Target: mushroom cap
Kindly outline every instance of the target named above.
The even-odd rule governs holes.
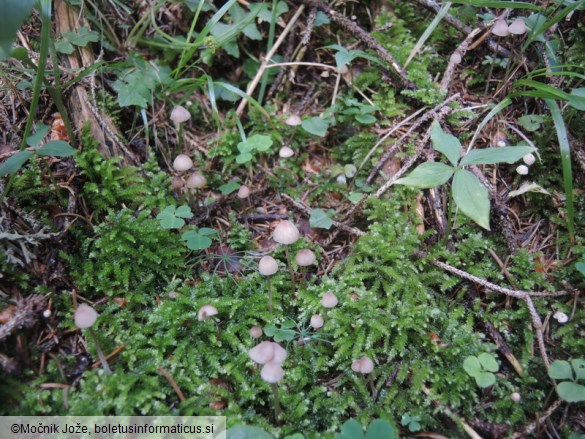
[[[263,330],[258,326],[254,326],[249,329],[249,334],[252,338],[256,339],[260,338],[263,334]]]
[[[237,195],[240,199],[244,199],[249,197],[250,195],[250,190],[248,186],[244,185],[241,185],[239,189]]]
[[[176,171],[180,172],[190,170],[193,166],[193,162],[190,157],[184,154],[179,154],[175,159],[173,163],[173,167]]]
[[[510,396],[511,400],[515,402],[519,402],[521,401],[521,397],[520,393],[516,392],[513,392]]]
[[[357,373],[368,374],[372,372],[374,367],[373,361],[367,356],[360,357],[360,359],[353,361],[351,367],[353,371]]]
[[[508,32],[512,34],[520,35],[526,33],[527,29],[527,27],[523,18],[516,18],[508,27]]]
[[[457,64],[461,63],[462,59],[460,52],[456,51],[454,52],[453,52],[450,58],[450,63]]]
[[[303,249],[296,253],[295,260],[298,265],[303,267],[311,265],[314,263],[316,258],[314,252],[309,249]]]
[[[527,175],[529,170],[528,171],[528,167],[524,165],[520,165],[516,168],[516,172],[520,175]]]
[[[288,146],[284,146],[280,148],[279,153],[279,157],[282,158],[288,158],[293,156],[294,155],[294,151],[289,147]]]
[[[198,320],[201,321],[206,320],[212,316],[218,314],[218,310],[212,305],[206,304],[199,309],[198,314]]]
[[[561,311],[558,311],[553,314],[553,318],[558,322],[562,324],[568,322],[569,318],[567,314]]]
[[[86,328],[92,327],[99,315],[91,306],[84,304],[80,304],[76,310],[74,314],[74,321],[76,326],[81,329]]]
[[[273,358],[270,360],[273,362],[280,363],[284,362],[287,357],[287,351],[283,348],[277,343],[272,342],[273,348]]]
[[[299,116],[295,114],[292,114],[288,116],[285,122],[287,125],[292,126],[296,126],[301,125],[302,122],[300,116]]]
[[[523,160],[526,165],[530,166],[535,163],[536,160],[534,155],[530,153],[528,154],[526,154],[523,158]]]
[[[180,189],[184,186],[184,182],[183,181],[180,177],[176,176],[175,176],[172,181],[171,185],[174,190],[176,190]]]
[[[322,316],[316,314],[312,316],[310,320],[310,326],[315,329],[317,329],[321,328],[324,324],[324,320]]]
[[[264,364],[272,360],[274,356],[274,347],[272,342],[268,341],[264,341],[248,351],[249,357],[255,362],[259,364]]]
[[[335,307],[338,303],[338,300],[335,294],[330,291],[324,294],[321,301],[321,305],[325,307],[326,308],[331,308]]]
[[[505,20],[501,19],[495,22],[492,28],[491,32],[496,35],[502,37],[506,37],[509,33],[509,28]]]
[[[179,105],[173,109],[171,113],[170,118],[174,124],[178,125],[187,121],[191,118],[191,115],[187,109],[182,106]]]
[[[269,383],[273,384],[277,383],[282,379],[284,375],[284,371],[279,363],[271,361],[264,365],[261,371],[261,376],[263,380]]]
[[[273,233],[273,240],[281,244],[287,245],[294,244],[298,240],[299,236],[299,232],[296,226],[291,222],[287,220],[283,220],[278,224]]]
[[[207,182],[206,178],[202,174],[196,173],[194,173],[190,175],[185,184],[186,187],[190,189],[197,189],[202,188],[206,186]]]
[[[259,271],[262,275],[266,276],[270,276],[274,274],[278,271],[278,267],[277,262],[273,257],[269,256],[265,256],[260,259],[259,266]]]

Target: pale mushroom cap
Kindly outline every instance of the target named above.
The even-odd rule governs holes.
[[[273,233],[273,240],[281,244],[287,245],[294,244],[298,240],[299,236],[299,232],[296,226],[291,222],[287,220],[283,220],[278,224]]]
[[[182,179],[180,177],[176,176],[177,177],[174,177],[171,184],[173,189],[178,190],[176,189],[181,189],[184,185],[184,183]]]
[[[459,52],[455,52],[451,55],[450,60],[450,62],[454,64],[458,64],[461,63],[462,60],[461,55]]]
[[[272,342],[264,341],[248,351],[249,357],[255,362],[259,364],[264,364],[272,360],[274,356],[274,347]]]
[[[206,186],[207,182],[206,178],[202,174],[196,173],[194,173],[190,175],[185,184],[186,187],[192,189],[197,189],[202,188]]]
[[[303,249],[296,253],[295,260],[298,265],[303,267],[311,265],[314,263],[316,258],[314,252],[309,249]]]
[[[263,380],[269,383],[273,384],[277,383],[282,379],[284,375],[284,371],[279,363],[273,361],[266,363],[263,367],[261,371],[261,376]]]
[[[256,339],[260,338],[263,334],[263,330],[258,326],[254,326],[249,329],[249,334],[252,338]]]
[[[554,313],[553,318],[558,322],[562,324],[568,322],[569,318],[567,314],[563,312],[559,311],[558,311]]]
[[[331,308],[335,307],[338,303],[338,299],[337,299],[336,295],[331,292],[326,292],[323,296],[320,304],[326,308]]]
[[[492,33],[498,36],[503,37],[508,36],[509,32],[508,26],[505,20],[501,19],[495,22],[492,28]]]
[[[360,357],[360,359],[353,361],[351,367],[353,371],[357,373],[368,374],[372,372],[374,367],[373,361],[367,356]]]
[[[76,326],[81,329],[92,327],[96,320],[99,314],[91,306],[84,304],[80,304],[76,310],[74,314],[74,321]]]
[[[172,111],[170,117],[174,124],[178,125],[187,121],[191,118],[191,115],[187,109],[186,109],[182,106],[176,106]]]
[[[536,160],[534,155],[532,154],[528,154],[523,157],[523,159],[524,163],[529,166],[530,166],[535,163]]]
[[[239,189],[237,195],[240,199],[244,199],[249,197],[250,195],[250,189],[246,185],[242,185]]]
[[[190,170],[193,166],[193,162],[190,157],[184,154],[179,154],[175,159],[173,163],[173,167],[176,171],[180,172]]]
[[[296,126],[301,125],[302,122],[300,117],[299,116],[295,114],[290,114],[292,115],[289,115],[285,122],[287,125],[292,126]]]
[[[508,32],[512,34],[520,35],[526,33],[527,29],[527,27],[523,18],[518,18],[512,22],[508,27]]]
[[[510,396],[512,400],[512,401],[516,402],[520,402],[521,401],[521,397],[520,393],[517,392],[513,392]]]
[[[321,328],[324,324],[324,320],[322,316],[318,315],[313,315],[310,320],[310,326],[315,329],[317,329]]]
[[[259,271],[262,275],[266,276],[270,276],[274,274],[278,271],[278,267],[277,262],[273,257],[269,256],[265,256],[260,259],[259,266]]]
[[[279,153],[279,157],[284,158],[288,158],[293,156],[294,155],[294,151],[289,147],[288,146],[284,146],[280,148]]]
[[[516,172],[520,175],[527,175],[529,171],[527,166],[523,165],[519,165],[516,169]]]
[[[287,351],[277,343],[272,342],[273,348],[273,358],[269,361],[274,362],[281,364],[280,363],[284,362],[287,357]]]
[[[206,320],[212,316],[218,314],[218,310],[212,305],[206,304],[199,309],[198,314],[198,320],[201,321]]]

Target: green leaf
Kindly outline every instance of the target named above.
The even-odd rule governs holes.
[[[19,151],[1,164],[0,165],[0,177],[2,177],[9,174],[13,174],[19,170],[34,153],[31,151]]]
[[[464,360],[463,364],[463,368],[470,376],[474,377],[480,373],[481,373],[481,365],[478,358],[474,356],[469,356]]]
[[[134,105],[145,109],[152,98],[152,95],[158,86],[168,84],[172,79],[170,75],[170,68],[167,66],[148,62],[136,56],[133,60],[135,66],[126,70],[113,85],[118,94],[118,104],[121,106],[130,106]]]
[[[295,321],[289,318],[289,319],[284,320],[281,324],[281,328],[288,329],[295,328],[296,326],[296,325]]]
[[[243,164],[251,160],[252,158],[252,154],[248,153],[242,153],[236,156],[236,162],[239,164]]]
[[[541,126],[544,121],[544,117],[536,114],[532,114],[530,115],[526,115],[519,118],[518,122],[522,127],[528,131],[533,132],[539,130]]]
[[[234,192],[239,189],[240,185],[238,182],[234,181],[230,181],[230,182],[224,184],[218,187],[223,196],[230,194]]]
[[[499,370],[499,366],[495,358],[492,354],[488,353],[483,353],[478,356],[479,363],[480,362],[483,369],[490,372],[496,372]]]
[[[312,209],[309,221],[310,227],[315,228],[321,228],[329,230],[333,224],[331,217],[333,212],[332,211],[326,212],[322,209],[318,208],[316,209]]]
[[[576,109],[581,111],[585,111],[585,87],[580,87],[582,88],[577,88],[572,90],[570,94],[569,105]]]
[[[438,121],[434,121],[432,125],[431,138],[434,149],[444,154],[454,167],[456,166],[460,158],[461,152],[461,144],[456,137],[445,132],[441,127]]]
[[[274,337],[273,337],[275,342],[290,341],[292,341],[296,336],[296,331],[289,329],[277,329],[275,332]]]
[[[355,165],[351,164],[348,164],[343,167],[343,172],[347,178],[353,178],[357,172],[357,169]]]
[[[181,218],[192,218],[193,214],[190,207],[187,205],[182,205],[176,208],[174,215]]]
[[[568,402],[580,402],[585,401],[585,386],[571,381],[564,381],[557,385],[557,392],[560,398]]]
[[[535,151],[535,148],[528,146],[513,146],[511,147],[485,148],[486,149],[474,149],[468,152],[461,160],[461,166],[490,164],[503,163],[513,163],[521,159],[526,155]]]
[[[511,191],[508,195],[509,198],[514,197],[529,192],[534,192],[549,195],[551,194],[548,191],[539,185],[533,182],[524,182],[517,190]]]
[[[306,439],[303,437],[305,436],[300,433],[293,433],[295,434],[285,436],[284,439]]]
[[[229,428],[226,432],[226,439],[274,439],[274,437],[262,429],[255,427],[243,425],[240,425]]]
[[[361,192],[351,192],[348,196],[348,200],[353,204],[357,204],[362,198],[365,194]]]
[[[454,177],[452,185],[452,192],[453,198],[456,204],[462,212],[486,230],[490,230],[489,221],[490,203],[487,189],[481,183],[473,174],[468,171],[460,169],[456,171]]]
[[[27,145],[33,147],[37,147],[49,131],[50,127],[42,123],[37,123],[34,127],[34,134],[33,134],[27,138]]]
[[[576,380],[585,380],[585,360],[583,359],[572,359],[571,362],[574,372],[575,372]]]
[[[20,27],[29,16],[32,8],[36,0],[2,0],[2,11],[0,15],[0,60],[4,60],[10,56],[13,41],[17,32]]]
[[[573,380],[573,373],[570,365],[568,361],[562,360],[555,360],[550,366],[548,372],[549,377],[553,379],[562,380]]]
[[[48,142],[36,150],[35,153],[40,156],[68,157],[74,155],[77,151],[66,142],[58,140]]]
[[[81,27],[75,32],[64,32],[63,35],[67,40],[71,44],[81,47],[85,47],[88,43],[93,42],[99,42],[99,34],[95,31],[91,31],[86,27]]]
[[[326,136],[329,125],[329,123],[323,119],[319,117],[313,117],[308,119],[303,120],[301,125],[303,129],[311,134],[322,137]]]
[[[278,329],[275,325],[271,324],[264,326],[264,333],[269,337],[273,337],[276,332]]]
[[[395,184],[399,184],[422,189],[431,188],[439,186],[447,182],[453,174],[455,168],[439,162],[427,162],[420,165],[416,168],[407,176],[396,180]]]
[[[394,439],[398,437],[396,431],[392,425],[388,421],[380,419],[376,419],[371,422],[365,437],[367,439]]]
[[[157,215],[156,219],[158,219],[162,228],[167,229],[178,229],[184,226],[186,221],[176,216],[176,210],[175,206],[168,206]]]
[[[198,232],[200,235],[205,236],[216,235],[217,233],[217,231],[215,229],[203,227],[204,228],[200,228]]]
[[[58,52],[69,55],[74,53],[74,49],[73,45],[69,42],[64,40],[60,40],[55,42],[55,48]]]
[[[345,421],[341,428],[341,432],[345,437],[351,438],[360,439],[364,437],[362,426],[354,419],[350,419]]]
[[[266,135],[260,135],[256,134],[249,137],[246,142],[250,147],[259,151],[263,152],[268,150],[273,143],[271,137]]]
[[[362,124],[366,124],[367,125],[375,123],[378,120],[375,116],[367,114],[359,114],[355,116],[356,121],[357,121]]]
[[[583,275],[585,276],[585,262],[579,262],[575,264],[575,268]]]
[[[489,372],[481,372],[475,376],[474,377],[476,382],[478,386],[482,388],[486,388],[491,386],[495,384],[496,380],[496,378],[494,374]]]
[[[535,5],[531,3],[518,1],[502,1],[480,0],[453,0],[450,2],[460,4],[465,4],[477,7],[501,8],[524,9],[534,10],[537,11],[542,10],[542,7]]]
[[[181,240],[186,242],[187,247],[192,250],[203,250],[208,248],[212,245],[212,240],[207,236],[203,234],[198,233],[198,231],[191,230],[182,234]]]

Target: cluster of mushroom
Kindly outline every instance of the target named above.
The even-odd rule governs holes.
[[[526,33],[527,27],[525,23],[523,18],[516,18],[509,26],[505,19],[499,19],[495,21],[491,31],[495,35],[502,37],[507,36],[511,34],[520,35]]]
[[[182,188],[191,189],[199,189],[205,187],[207,183],[205,176],[198,172],[192,172],[185,181],[179,176],[175,176],[172,182],[172,187],[177,190]],[[193,162],[191,158],[184,154],[180,154],[173,160],[173,169],[180,174],[187,172],[193,168]]]
[[[268,341],[264,341],[248,351],[249,358],[256,363],[263,365],[261,372],[262,379],[267,382],[273,384],[277,383],[284,377],[284,372],[281,365],[287,357],[287,353],[285,349],[281,347],[278,343]]]
[[[529,171],[529,166],[530,166],[535,163],[536,160],[534,155],[532,154],[528,154],[523,157],[523,161],[526,165],[520,165],[516,168],[516,172],[520,175],[527,175]]]

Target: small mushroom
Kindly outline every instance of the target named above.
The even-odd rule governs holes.
[[[260,338],[263,334],[263,329],[258,326],[254,326],[249,329],[249,334],[252,338],[256,339]]]
[[[523,18],[516,18],[508,27],[508,32],[512,34],[519,35],[526,33],[527,29],[527,27]]]
[[[173,109],[171,113],[170,118],[174,124],[178,126],[179,125],[187,121],[191,118],[191,115],[187,109],[182,106],[179,105]]]
[[[310,320],[310,326],[315,329],[317,329],[321,328],[324,324],[324,320],[322,316],[316,314],[312,316]]]
[[[449,62],[453,64],[457,64],[461,63],[462,59],[460,52],[456,51],[454,52],[453,52],[450,58]]]
[[[306,267],[312,265],[315,261],[316,258],[314,252],[309,249],[303,249],[296,253],[295,260],[298,265],[302,267]]]
[[[84,304],[80,304],[76,310],[74,314],[74,318],[75,324],[79,329],[90,328],[94,324],[97,319],[99,315],[91,306]]]
[[[285,122],[287,125],[292,126],[296,126],[301,125],[302,122],[300,117],[299,116],[295,114],[292,114],[288,116]]]
[[[534,155],[530,153],[531,154],[526,154],[523,158],[524,163],[528,166],[530,166],[535,163],[536,160]]]
[[[190,189],[198,189],[202,188],[206,186],[207,182],[206,178],[202,174],[196,173],[194,173],[190,175],[185,184],[185,188],[186,187]]]
[[[507,24],[505,20],[501,19],[498,19],[494,24],[492,28],[492,33],[498,36],[503,37],[509,35],[509,29]]]
[[[277,262],[272,256],[265,256],[260,259],[259,266],[259,272],[264,276],[270,276],[274,274],[278,271],[278,267]]]
[[[563,324],[568,322],[569,318],[567,314],[563,312],[559,311],[558,311],[553,314],[553,318],[559,323]]]
[[[516,172],[520,175],[527,175],[529,171],[527,166],[523,165],[519,165],[516,169]]]
[[[517,403],[521,401],[521,397],[520,393],[516,392],[513,392],[510,396],[511,400]]]
[[[241,185],[239,189],[237,194],[238,198],[243,199],[245,199],[249,197],[251,192],[248,186],[244,185]]]
[[[287,220],[283,220],[278,224],[273,233],[273,240],[281,244],[287,245],[294,244],[299,238],[299,232],[296,226],[291,222]]]
[[[320,303],[326,308],[331,308],[335,307],[338,303],[338,300],[335,294],[330,291],[324,294]]]
[[[289,158],[293,156],[294,155],[294,151],[289,147],[288,146],[284,146],[280,148],[279,153],[279,157],[282,158]]]
[[[173,163],[173,167],[177,172],[181,172],[186,171],[192,168],[193,166],[193,162],[190,157],[184,154],[179,154],[175,159]]]
[[[198,320],[201,321],[207,320],[213,316],[218,314],[218,310],[212,305],[206,304],[199,309],[198,314]]]
[[[369,357],[365,356],[364,356],[359,359],[354,361],[351,366],[352,370],[355,372],[364,374],[368,374],[372,372],[374,367],[374,363],[373,362]]]
[[[184,185],[184,183],[181,177],[175,176],[172,181],[171,185],[173,190],[177,190],[181,189]]]
[[[271,384],[275,384],[282,380],[284,375],[284,371],[280,363],[273,361],[265,363],[261,371],[261,376],[263,380]]]

